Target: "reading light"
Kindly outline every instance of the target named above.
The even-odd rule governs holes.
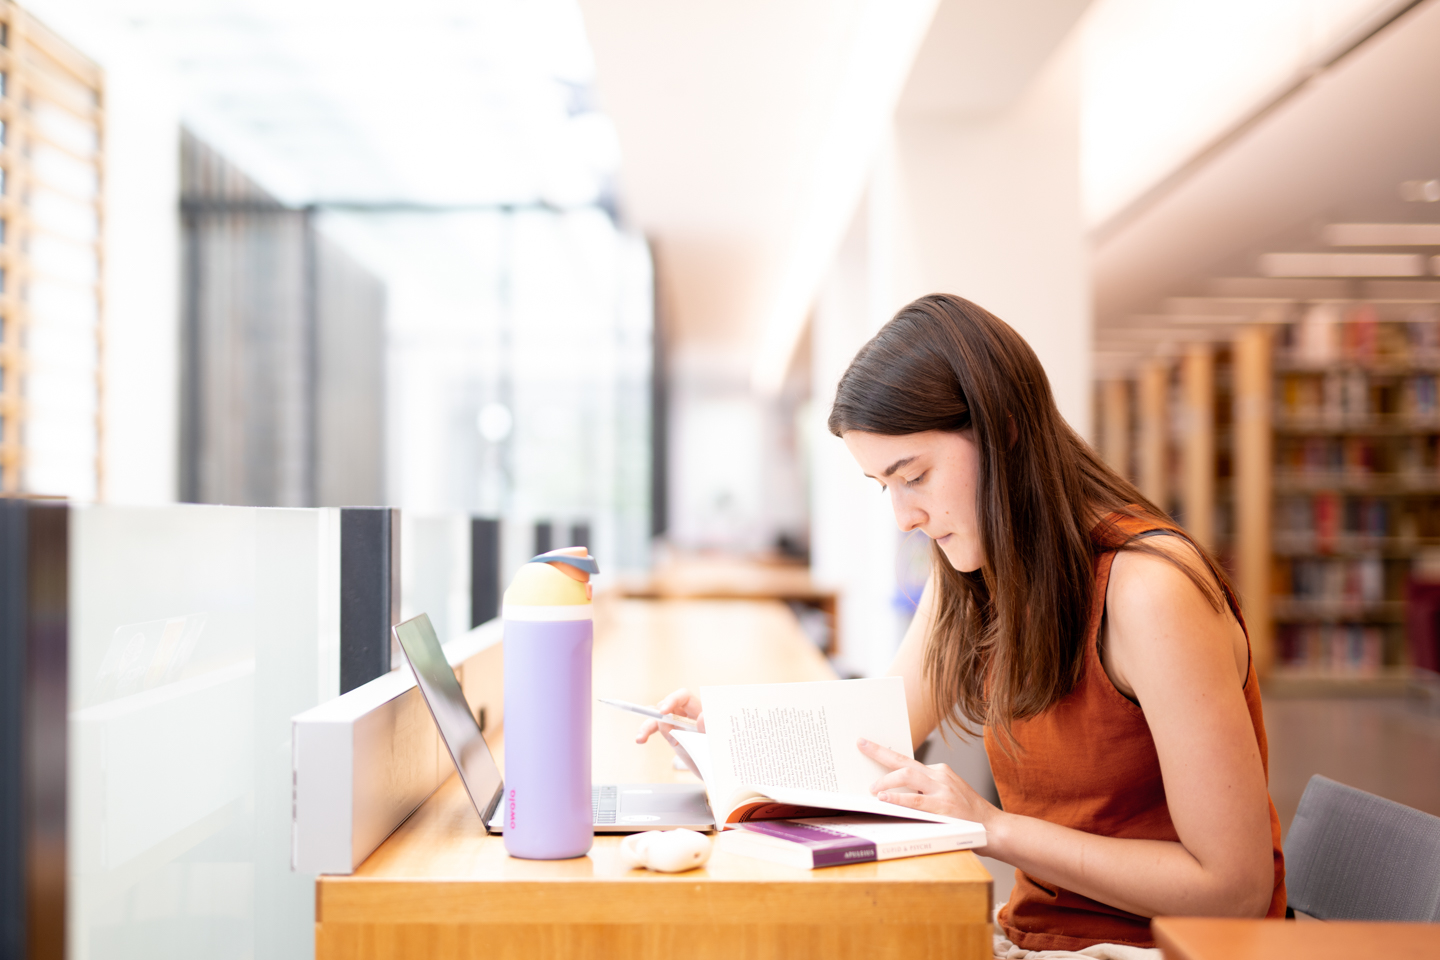
[[[477,427],[482,436],[491,443],[500,443],[509,437],[513,427],[513,416],[507,407],[499,403],[488,403],[480,411],[477,418]]]
[[[1409,223],[1337,223],[1328,225],[1323,232],[1324,239],[1332,246],[1440,246],[1440,224]]]
[[[1440,179],[1403,181],[1400,185],[1400,194],[1403,200],[1413,202],[1435,202],[1440,201]]]
[[[1421,255],[1382,253],[1268,253],[1260,257],[1260,274],[1269,277],[1418,277],[1426,274],[1424,259]]]

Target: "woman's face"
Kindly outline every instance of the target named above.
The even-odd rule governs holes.
[[[977,520],[978,451],[971,429],[959,432],[933,431],[897,436],[890,436],[851,430],[842,435],[845,444],[866,475],[878,481],[888,493],[901,531],[921,530],[938,544],[953,567],[962,573],[979,570],[985,561]]]

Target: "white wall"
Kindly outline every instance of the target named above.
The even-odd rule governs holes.
[[[895,610],[896,560],[899,534],[888,498],[874,481],[865,477],[840,439],[831,435],[826,426],[837,382],[853,356],[895,310],[889,266],[892,239],[886,231],[888,166],[883,161],[823,284],[811,318],[813,396],[810,443],[811,458],[811,561],[813,578],[840,591],[840,667],[843,672],[872,676],[884,672],[902,635],[906,620]]]
[[[180,314],[179,293],[179,118],[169,78],[138,56],[107,57],[105,326],[104,459],[106,474],[104,497],[110,502],[134,504],[172,503],[177,497],[178,469]]]
[[[1061,412],[1082,435],[1089,435],[1092,336],[1088,248],[1081,205],[1079,166],[1079,59],[1073,38],[1055,54],[1022,97],[1007,111],[989,118],[898,117],[895,138],[896,285],[905,300],[931,292],[953,293],[974,301],[1016,328],[1035,350],[1047,372]]]
[[[884,671],[909,618],[896,603],[900,537],[889,502],[873,481],[865,479],[840,442],[825,427],[837,380],[857,349],[907,302],[929,292],[955,293],[979,304],[1014,326],[1036,351],[1049,376],[1062,414],[1083,434],[1090,430],[1091,327],[1088,258],[1079,192],[1077,65],[1074,43],[1067,43],[1054,55],[1023,95],[1001,113],[984,117],[935,115],[897,117],[892,145],[878,160],[864,201],[824,284],[812,317],[814,402],[811,437],[812,567],[816,578],[841,588],[842,667],[868,676]]]

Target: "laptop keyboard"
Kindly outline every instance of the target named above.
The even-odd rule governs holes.
[[[592,790],[592,801],[593,823],[597,825],[612,825],[616,823],[618,807],[618,785],[593,785]]]

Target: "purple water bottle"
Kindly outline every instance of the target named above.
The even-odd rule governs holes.
[[[599,569],[585,548],[566,548],[537,556],[519,570],[504,596],[503,616],[504,644],[504,843],[511,856],[529,859],[563,859],[584,856],[593,844],[591,761],[591,689],[593,630],[590,575]]]

